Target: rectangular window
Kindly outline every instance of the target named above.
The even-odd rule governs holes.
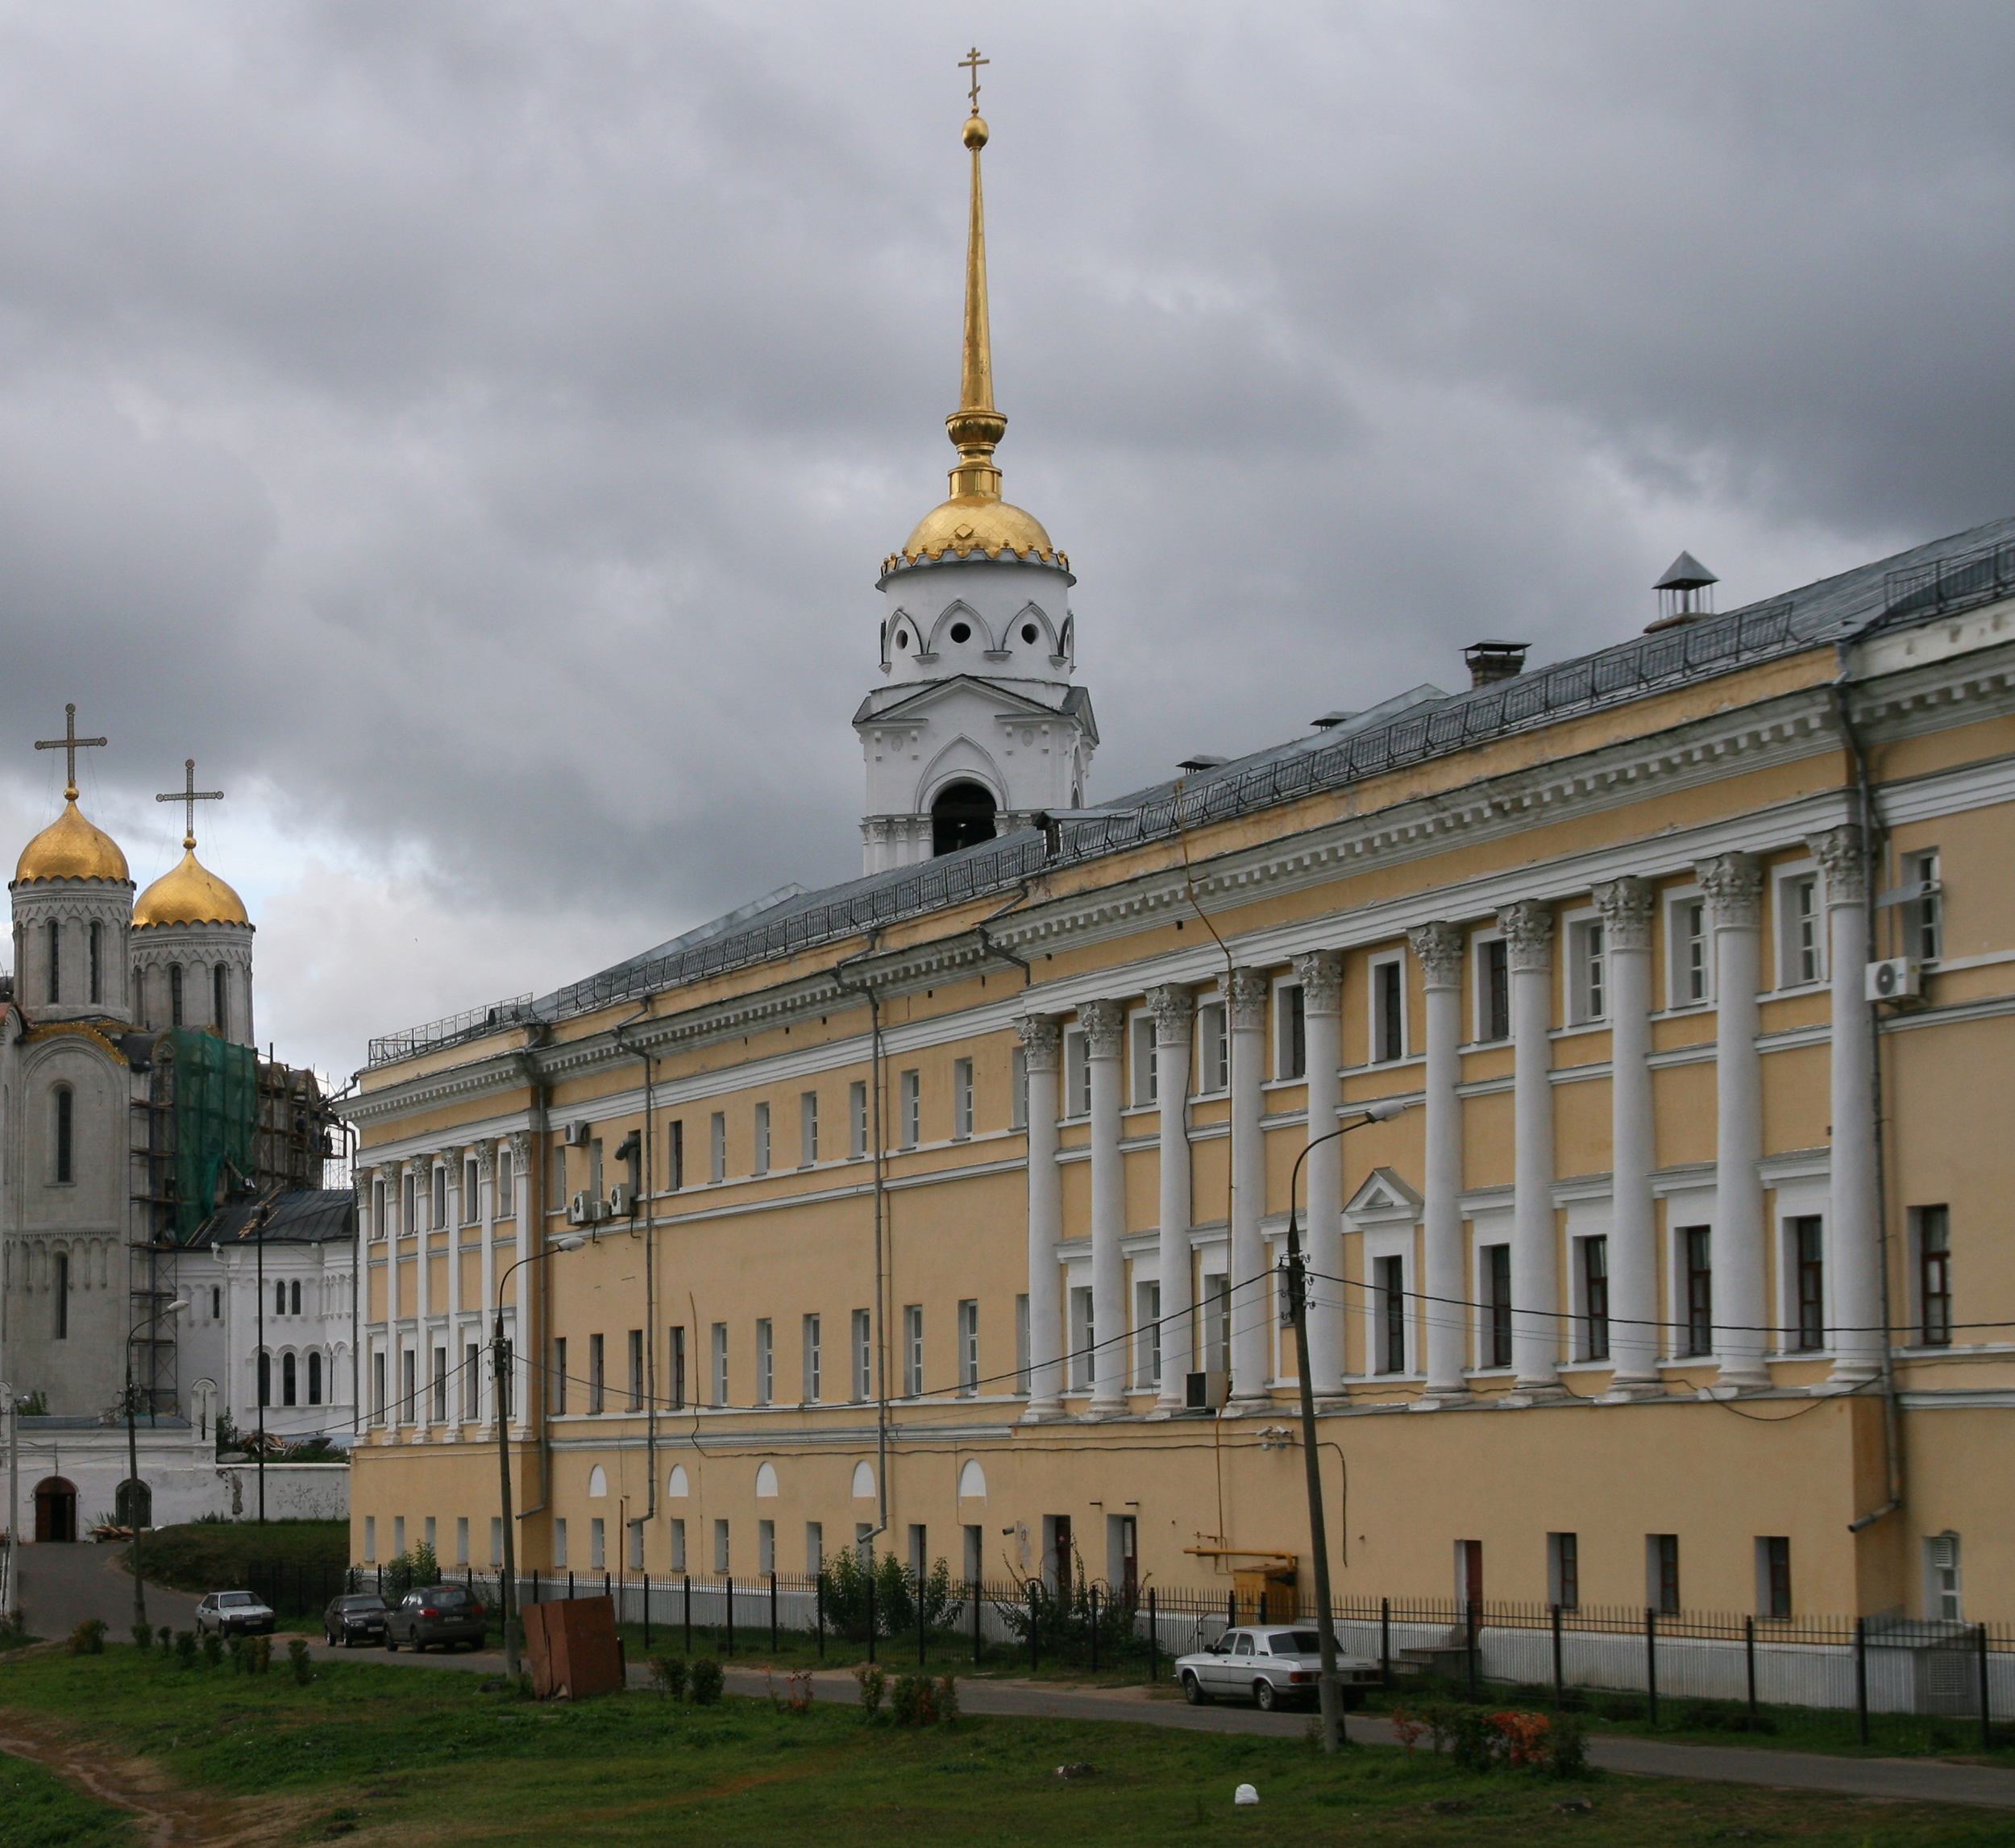
[[[724,1111],[711,1113],[709,1123],[709,1181],[717,1185],[724,1181],[726,1175],[726,1155],[725,1119]]]
[[[550,1402],[552,1412],[555,1416],[566,1415],[568,1407],[567,1341],[566,1338],[555,1338],[550,1344],[551,1359],[551,1385]]]
[[[1823,1220],[1819,1215],[1801,1215],[1789,1221],[1789,1242],[1795,1267],[1797,1292],[1796,1342],[1800,1351],[1822,1349],[1826,1343],[1823,1230]]]
[[[429,1231],[446,1229],[450,1222],[447,1200],[448,1177],[446,1168],[437,1165],[432,1170],[432,1206]]]
[[[688,1571],[687,1536],[687,1524],[683,1518],[672,1518],[670,1523],[671,1570],[675,1572],[683,1574]]]
[[[406,1424],[414,1423],[417,1417],[417,1355],[412,1348],[405,1348],[401,1354],[401,1422]],[[263,1365],[261,1402],[267,1402]]]
[[[758,1318],[755,1325],[756,1367],[755,1403],[766,1406],[772,1402],[774,1383],[773,1323],[770,1318]]]
[[[800,1094],[799,1116],[800,1139],[800,1165],[805,1168],[814,1165],[819,1158],[818,1094],[815,1091],[807,1091]]]
[[[717,1406],[725,1406],[728,1402],[728,1330],[725,1323],[715,1323],[711,1328],[712,1373],[712,1403]]]
[[[1028,1075],[1026,1049],[1017,1044],[1011,1052],[1011,1127],[1024,1131],[1028,1125]]]
[[[973,1061],[969,1058],[955,1061],[952,1069],[953,1111],[953,1133],[955,1139],[962,1140],[971,1137],[974,1129],[974,1088]]]
[[[501,1566],[503,1556],[503,1522],[501,1517],[491,1517],[489,1521],[490,1540],[488,1562],[492,1567]]]
[[[405,1516],[394,1516],[393,1521],[394,1557],[402,1554],[406,1551],[406,1522]]]
[[[1398,958],[1375,962],[1371,969],[1373,1005],[1371,1057],[1373,1062],[1390,1062],[1404,1057],[1403,969]]]
[[[364,1561],[368,1564],[375,1564],[376,1554],[376,1516],[365,1516],[364,1520]]]
[[[1478,1038],[1485,1042],[1508,1040],[1510,1034],[1508,945],[1502,937],[1485,941],[1480,950]]]
[[[1822,978],[1822,927],[1817,877],[1807,875],[1784,880],[1780,886],[1780,928],[1782,933],[1781,984],[1789,986],[1816,983]]]
[[[852,1394],[854,1402],[863,1402],[874,1398],[872,1327],[870,1310],[858,1308],[852,1312],[850,1335],[851,1353]]]
[[[808,1522],[805,1525],[805,1571],[807,1577],[816,1577],[822,1570],[824,1563],[822,1522]]]
[[[1606,1236],[1593,1236],[1579,1240],[1585,1320],[1585,1358],[1593,1361],[1606,1359],[1610,1356],[1610,1284]]]
[[[1160,1286],[1158,1282],[1140,1281],[1135,1285],[1134,1387],[1139,1390],[1149,1390],[1159,1386],[1161,1377]]]
[[[1306,1009],[1304,990],[1299,983],[1282,984],[1276,990],[1276,1078],[1281,1080],[1293,1080],[1307,1075]]]
[[[462,1418],[471,1422],[480,1418],[480,1396],[481,1379],[480,1348],[476,1343],[465,1343],[463,1346]],[[311,1355],[310,1402],[320,1403],[319,1383],[314,1362],[320,1358]]]
[[[628,1331],[627,1342],[628,1379],[629,1382],[627,1409],[633,1413],[645,1410],[646,1384],[646,1356],[643,1330]]]
[[[1665,1534],[1647,1535],[1647,1602],[1660,1614],[1677,1614],[1681,1609],[1679,1571],[1679,1543],[1677,1535]]]
[[[372,1355],[372,1422],[381,1425],[385,1422],[387,1406],[386,1376],[386,1356],[382,1351]]]
[[[1771,1618],[1788,1618],[1793,1615],[1790,1548],[1789,1536],[1759,1537],[1755,1542],[1758,1614]]]
[[[1685,1270],[1686,1354],[1706,1355],[1713,1352],[1714,1339],[1711,1254],[1711,1229],[1705,1226],[1681,1227],[1679,1235]]]
[[[1097,1379],[1095,1348],[1096,1336],[1094,1292],[1089,1288],[1080,1287],[1070,1289],[1070,1375],[1072,1390],[1087,1390]]]
[[[923,1311],[921,1305],[909,1305],[904,1307],[903,1389],[904,1397],[918,1397],[923,1393]]]
[[[1088,1035],[1075,1028],[1066,1030],[1063,1047],[1066,1116],[1087,1116],[1091,1108],[1091,1066]]]
[[[752,1173],[758,1175],[767,1174],[771,1164],[771,1108],[768,1102],[758,1102],[754,1108]]]
[[[1949,1236],[1949,1208],[1943,1204],[1913,1208],[1910,1215],[1914,1223],[1921,1312],[1920,1341],[1925,1346],[1951,1345],[1954,1333]]]
[[[1375,1310],[1377,1334],[1377,1372],[1402,1374],[1406,1369],[1406,1309],[1402,1257],[1391,1255],[1375,1260]]]
[[[501,1146],[497,1150],[493,1214],[496,1218],[514,1219],[517,1215],[515,1184],[515,1165],[513,1152],[509,1146]]]
[[[371,1194],[369,1211],[370,1223],[370,1238],[373,1240],[383,1240],[386,1235],[386,1191],[384,1180],[373,1181]]]
[[[716,1519],[713,1524],[714,1543],[714,1572],[725,1576],[730,1572],[729,1524],[726,1519]]]
[[[1026,1294],[1016,1297],[1016,1390],[1025,1396],[1031,1389],[1029,1300]]]
[[[1926,1539],[1926,1613],[1930,1617],[1950,1622],[1963,1622],[1960,1535],[1949,1532]]]
[[[669,1328],[669,1361],[667,1400],[671,1410],[683,1410],[687,1403],[686,1331],[683,1326],[673,1326]]]
[[[1485,1295],[1488,1316],[1485,1348],[1488,1367],[1506,1367],[1512,1364],[1512,1320],[1510,1248],[1508,1244],[1495,1244],[1481,1248],[1479,1255],[1485,1286]]]
[[[849,1087],[850,1154],[854,1160],[864,1159],[868,1152],[869,1133],[869,1114],[867,1086],[864,1081],[854,1081]]]
[[[628,1542],[626,1562],[629,1569],[634,1572],[642,1570],[645,1564],[644,1545],[644,1522],[640,1519],[631,1519],[627,1525]]]
[[[822,1350],[821,1319],[816,1313],[804,1315],[802,1323],[802,1397],[806,1404],[820,1403],[822,1395]]]
[[[1937,961],[1942,954],[1942,903],[1939,872],[1939,854],[1935,849],[1908,855],[1905,863],[1906,880],[1916,894],[1903,913],[1908,953],[1926,961]]]
[[[901,1148],[913,1148],[920,1142],[920,1073],[914,1069],[901,1072],[899,1076],[899,1129]]]
[[[1578,1534],[1573,1533],[1556,1533],[1548,1534],[1548,1593],[1550,1603],[1564,1611],[1578,1609]]]
[[[758,1568],[759,1575],[766,1578],[774,1575],[775,1570],[775,1523],[772,1519],[758,1519]]]
[[[563,1139],[557,1137],[551,1140],[546,1163],[546,1205],[549,1211],[557,1211],[567,1206],[567,1149]],[[408,1176],[405,1204],[407,1215],[404,1228],[409,1232],[413,1228],[411,1216],[413,1206],[412,1177]]]
[[[555,1568],[563,1569],[569,1564],[567,1549],[567,1521],[563,1518],[555,1518],[552,1523],[554,1562]]]
[[[678,1191],[685,1185],[683,1120],[674,1120],[667,1126],[667,1173],[666,1187],[668,1191]]]
[[[480,1218],[480,1173],[479,1165],[475,1158],[472,1157],[463,1163],[462,1186],[460,1190],[461,1220],[464,1225],[475,1224]]]
[[[976,1299],[964,1299],[958,1303],[957,1310],[958,1385],[961,1393],[968,1394],[976,1392],[979,1377],[978,1306]]]
[[[1230,1072],[1230,1048],[1226,1007],[1221,1001],[1199,1006],[1196,1028],[1199,1065],[1197,1082],[1199,1095],[1221,1093],[1229,1090]]]
[[[1159,1081],[1156,1065],[1156,1031],[1153,1015],[1144,1009],[1136,1011],[1128,1017],[1127,1040],[1128,1057],[1128,1100],[1132,1108],[1152,1107],[1159,1099]]]
[[[604,1337],[596,1332],[589,1336],[588,1410],[590,1414],[601,1414],[604,1410],[605,1361]]]
[[[590,1566],[592,1570],[603,1570],[606,1568],[605,1534],[605,1522],[603,1517],[592,1517],[590,1522]]]
[[[1206,1275],[1203,1279],[1206,1371],[1229,1374],[1231,1348],[1231,1285],[1228,1275]]]
[[[1688,896],[1674,902],[1668,913],[1671,943],[1669,958],[1671,1004],[1676,1007],[1702,1003],[1710,995],[1711,964],[1705,900]]]
[[[1606,958],[1604,927],[1600,918],[1578,921],[1569,928],[1569,1020],[1577,1024],[1600,1021],[1606,1014]]]

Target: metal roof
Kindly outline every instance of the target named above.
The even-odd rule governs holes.
[[[219,1247],[241,1244],[315,1244],[355,1237],[355,1198],[353,1190],[297,1190],[282,1193],[271,1202],[262,1240],[249,1223],[263,1202],[256,1200],[236,1201],[218,1210],[199,1227],[189,1241],[192,1247]]]

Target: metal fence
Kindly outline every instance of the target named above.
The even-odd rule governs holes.
[[[1886,618],[1953,612],[1998,600],[2015,592],[2015,544],[1983,548],[1925,565],[1885,574],[1884,614]]]

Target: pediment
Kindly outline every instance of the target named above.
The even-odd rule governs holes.
[[[877,708],[866,703],[853,721],[857,727],[912,721],[933,708],[959,699],[978,696],[1000,717],[1033,717],[1049,722],[1072,716],[999,682],[978,676],[960,675],[925,684]]]
[[[1423,1197],[1393,1169],[1382,1167],[1375,1169],[1346,1205],[1345,1212],[1353,1216],[1390,1214],[1414,1215],[1423,1206]]]

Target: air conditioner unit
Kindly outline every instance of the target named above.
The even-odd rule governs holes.
[[[1228,1396],[1228,1375],[1223,1372],[1192,1372],[1186,1376],[1186,1403],[1187,1408],[1193,1410],[1222,1409]]]
[[[1922,992],[1921,964],[1916,957],[1901,957],[1868,963],[1865,971],[1865,995],[1869,1001],[1889,1001],[1919,996]]]
[[[610,1216],[618,1218],[634,1216],[636,1208],[634,1190],[627,1183],[618,1183],[612,1186],[606,1204]]]
[[[585,1147],[590,1143],[592,1124],[584,1121],[577,1121],[567,1124],[564,1133],[565,1145],[570,1147]]]
[[[579,1227],[591,1223],[595,1215],[593,1210],[600,1203],[584,1190],[574,1194],[567,1211],[569,1226]]]

